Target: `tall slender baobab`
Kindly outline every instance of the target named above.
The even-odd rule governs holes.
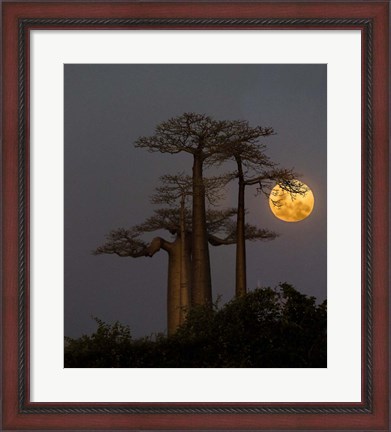
[[[146,137],[141,137],[135,142],[136,147],[145,148],[152,152],[158,152],[174,154],[184,152],[192,155],[193,162],[192,171],[192,278],[193,300],[195,304],[211,304],[212,298],[210,263],[206,223],[205,187],[203,173],[204,163],[212,156],[217,153],[233,133],[231,121],[217,121],[205,115],[192,113],[184,113],[184,114],[161,123],[157,126],[153,135]]]
[[[273,128],[269,127],[264,128],[260,126],[251,127],[247,121],[231,121],[231,134],[220,149],[220,153],[214,154],[211,163],[220,163],[227,159],[233,159],[236,164],[238,184],[237,212],[236,227],[236,279],[235,290],[236,296],[242,296],[247,292],[246,271],[246,249],[245,242],[246,238],[245,205],[245,190],[247,186],[254,185],[258,185],[258,189],[268,196],[267,192],[278,182],[283,189],[291,193],[303,193],[304,191],[299,182],[295,181],[296,174],[291,170],[281,169],[265,154],[266,146],[260,139],[274,134]]]
[[[160,177],[162,185],[156,189],[156,194],[152,196],[152,202],[155,204],[179,205],[179,227],[178,236],[180,240],[179,273],[179,283],[180,323],[184,322],[184,314],[190,305],[191,287],[191,267],[190,254],[191,256],[190,238],[186,213],[186,202],[191,193],[191,183],[188,177],[181,173],[176,175],[167,175]]]
[[[161,186],[156,188],[156,192],[152,197],[151,201],[155,204],[167,204],[175,208],[179,208],[179,234],[181,241],[181,254],[182,252],[180,277],[181,281],[181,295],[182,299],[181,304],[186,307],[191,303],[192,305],[199,304],[197,294],[197,290],[192,289],[191,272],[191,267],[187,266],[188,260],[187,252],[193,249],[193,240],[189,236],[190,228],[189,223],[185,216],[187,209],[188,202],[193,194],[192,181],[192,177],[182,172],[174,175],[164,175],[160,177]],[[223,190],[225,186],[231,178],[231,175],[228,174],[219,176],[203,178],[205,197],[210,206],[216,205],[223,196]],[[233,210],[226,210],[221,212],[206,210],[206,219],[207,233],[216,232],[216,221],[220,224],[225,222],[226,219],[232,215]],[[193,220],[190,224],[193,227]],[[219,221],[218,217],[223,217]],[[192,266],[193,264],[193,255],[192,257]]]

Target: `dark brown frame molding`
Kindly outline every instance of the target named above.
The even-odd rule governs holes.
[[[6,0],[2,3],[3,95],[2,203],[3,209],[2,242],[3,265],[2,288],[2,354],[3,430],[65,430],[166,429],[179,430],[202,429],[291,430],[345,430],[388,431],[391,426],[389,416],[389,353],[388,220],[388,198],[389,44],[389,1],[356,1],[343,3],[338,1],[276,2],[184,2],[164,3],[123,1],[117,2],[56,2],[22,2]],[[81,403],[34,403],[29,401],[29,139],[29,30],[38,29],[236,29],[360,29],[362,33],[362,173],[362,305],[362,399],[360,403]]]

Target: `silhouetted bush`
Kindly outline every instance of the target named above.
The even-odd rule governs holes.
[[[129,328],[117,322],[110,326],[97,318],[98,328],[96,333],[76,339],[65,338],[65,367],[98,367],[103,368],[122,367],[126,368],[147,367],[173,368],[188,367],[214,367],[309,368],[327,367],[327,310],[326,301],[317,305],[314,297],[309,297],[298,292],[291,285],[284,283],[276,289],[267,288],[257,289],[239,298],[232,300],[220,308],[217,303],[209,307],[201,306],[192,308],[188,312],[186,321],[172,337],[160,336],[133,339]]]

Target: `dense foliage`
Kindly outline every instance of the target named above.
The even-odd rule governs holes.
[[[283,283],[276,289],[267,288],[257,289],[231,301],[220,308],[215,304],[213,308],[202,306],[193,307],[188,313],[186,322],[170,338],[163,335],[133,339],[129,327],[117,323],[109,325],[96,318],[98,330],[90,336],[85,335],[77,339],[65,338],[65,367],[112,368],[161,367],[165,368],[188,367],[241,367],[288,368],[327,367],[327,302],[317,305],[314,297],[309,297],[300,293],[289,284]]]

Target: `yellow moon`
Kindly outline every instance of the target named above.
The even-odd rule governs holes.
[[[314,195],[308,186],[301,182],[296,181],[297,185],[306,189],[305,195],[297,194],[290,194],[289,192],[285,191],[277,184],[272,190],[269,197],[269,203],[271,210],[276,217],[286,222],[298,222],[308,217],[311,213],[314,207]]]

